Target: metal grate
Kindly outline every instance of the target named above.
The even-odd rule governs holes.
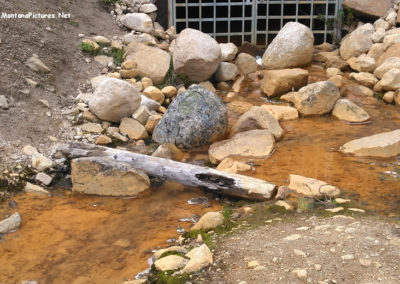
[[[336,25],[336,20],[343,0],[232,0],[169,0],[170,21],[170,25],[175,26],[178,32],[186,28],[194,28],[211,35],[219,42],[233,42],[238,45],[242,44],[244,40],[260,46],[265,46],[269,44],[283,26],[290,21],[297,21],[309,27],[314,32],[316,44],[326,41],[331,42],[335,41]]]

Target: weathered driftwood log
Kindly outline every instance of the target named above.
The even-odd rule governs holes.
[[[58,150],[71,159],[75,158],[96,156],[107,157],[113,160],[130,164],[135,168],[143,171],[150,175],[175,181],[183,184],[226,195],[254,200],[266,200],[272,198],[276,191],[276,185],[263,180],[241,175],[224,172],[209,168],[178,162],[172,160],[119,150],[100,146],[90,145],[79,143],[72,143],[72,144],[60,146]]]

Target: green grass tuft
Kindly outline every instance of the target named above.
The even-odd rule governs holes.
[[[86,53],[88,53],[94,56],[96,56],[99,52],[99,50],[94,48],[91,44],[83,42],[82,42],[80,46],[81,50]]]
[[[111,53],[111,55],[114,59],[114,63],[117,65],[121,65],[121,64],[123,61],[124,50],[116,49],[117,48],[112,48]]]

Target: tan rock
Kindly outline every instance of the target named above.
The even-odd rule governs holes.
[[[189,28],[182,30],[173,43],[173,63],[174,71],[178,74],[184,74],[194,81],[199,82],[207,80],[214,74],[218,67],[221,55],[221,49],[217,42],[211,36],[200,31]]]
[[[156,87],[152,86],[150,86],[145,89],[144,88],[143,94],[147,97],[162,104],[165,98],[165,97],[162,91]]]
[[[147,132],[145,128],[141,123],[134,119],[130,118],[123,118],[119,127],[120,131],[128,135],[128,137],[135,140],[140,139],[147,138],[148,136]]]
[[[264,93],[268,96],[272,96],[279,95],[291,90],[296,89],[296,90],[306,85],[309,74],[306,70],[298,68],[291,69],[271,70],[263,71],[263,79],[261,82],[261,86]]]
[[[107,56],[103,55],[99,55],[94,57],[94,60],[104,67],[111,66],[112,66],[114,61],[112,57]]]
[[[50,72],[50,69],[40,60],[38,55],[37,54],[33,54],[26,62],[26,65],[34,71],[39,72],[47,73]]]
[[[340,89],[341,87],[342,89],[343,83],[343,77],[341,75],[337,75],[332,77],[331,77],[326,81],[333,83],[336,87]]]
[[[236,64],[225,62],[220,62],[216,71],[213,76],[215,81],[217,82],[228,81],[234,80],[239,74],[239,70]]]
[[[399,69],[400,69],[400,57],[391,57],[387,59],[380,65],[380,66],[375,69],[374,74],[377,78],[382,79],[385,73],[394,68]]]
[[[173,86],[167,86],[165,87],[161,90],[162,92],[165,96],[165,97],[169,98],[175,96],[177,92],[177,89]]]
[[[389,104],[393,103],[394,99],[395,92],[393,91],[388,91],[390,92],[386,92],[383,97],[382,99],[384,99],[382,100]]]
[[[361,1],[353,0],[346,0],[343,2],[343,6],[354,10],[360,13],[364,16],[375,18],[379,18],[384,16],[386,14],[387,10],[391,8],[392,4],[392,1],[388,0],[383,0],[378,2],[374,0],[365,0]]]
[[[209,212],[205,214],[199,219],[199,221],[190,229],[193,230],[209,230],[214,229],[220,226],[224,223],[224,216],[219,212]]]
[[[142,104],[134,113],[132,116],[132,118],[133,118],[139,122],[143,125],[146,125],[148,119],[151,115],[150,111],[145,107]]]
[[[71,160],[71,178],[73,186],[72,190],[76,192],[88,194],[111,196],[135,196],[144,191],[150,187],[150,181],[147,175],[142,171],[134,169],[130,165],[119,162],[115,162],[109,159],[96,157],[92,157],[88,158],[82,158]]]
[[[177,270],[178,269],[185,267],[189,261],[189,260],[180,256],[176,255],[171,255],[164,257],[157,260],[154,263],[155,268],[159,271]]]
[[[337,68],[343,71],[344,70],[348,68],[348,63],[342,59],[338,56],[333,56],[329,58],[328,59],[325,63],[325,67],[328,68]]]
[[[98,123],[89,122],[81,125],[78,127],[83,131],[93,133],[101,133],[103,130],[102,125]]]
[[[386,35],[383,40],[383,43],[391,44],[395,44],[400,43],[400,34],[388,34],[390,35]]]
[[[256,59],[252,56],[246,53],[239,53],[235,61],[235,63],[238,67],[240,73],[245,75],[251,73],[255,72],[259,67],[259,66],[256,61]]]
[[[298,67],[307,65],[312,62],[314,38],[312,31],[306,26],[297,22],[287,22],[268,47],[262,58],[262,64],[265,69],[280,69]]]
[[[220,43],[219,45],[221,49],[221,61],[229,62],[230,61],[234,60],[237,54],[238,50],[238,49],[235,44],[231,43]]]
[[[273,136],[270,131],[265,129],[263,130],[252,130],[235,134],[231,139],[229,139],[215,143],[210,146],[208,151],[210,160],[212,163],[216,164],[226,158],[236,156],[250,158],[258,158],[265,159],[269,157],[274,148],[274,140]]]
[[[229,91],[231,87],[230,86],[227,82],[219,82],[217,85],[217,89],[221,91]]]
[[[133,41],[127,46],[126,51],[124,56],[126,60],[130,59],[136,63],[139,71],[139,75],[143,77],[145,76],[151,78],[154,83],[161,83],[164,79],[167,73],[170,68],[171,57],[169,53],[163,50],[140,43],[140,42]]]
[[[109,45],[111,41],[107,38],[103,36],[95,36],[91,39],[94,39],[92,40],[99,44],[105,45]]]
[[[242,87],[243,82],[245,77],[243,75],[241,76],[237,79],[236,80],[233,84],[232,87],[232,91],[235,92],[239,92]]]
[[[19,227],[21,223],[21,218],[18,212],[16,212],[9,217],[5,219],[0,221],[0,234],[4,234],[16,231]]]
[[[148,87],[153,86],[153,82],[151,78],[147,77],[143,77],[141,80],[141,82],[143,86],[144,90],[145,89]]]
[[[399,89],[400,87],[400,69],[394,68],[392,69],[391,69],[383,75],[382,79],[378,83],[378,84],[383,90],[388,91],[395,91]]]
[[[373,43],[369,36],[361,33],[358,33],[354,34],[350,34],[350,36],[344,38],[341,43],[340,52],[340,56],[345,60],[347,60],[352,57],[357,57],[364,53],[368,52]]]
[[[280,200],[276,202],[275,205],[278,206],[285,208],[287,210],[293,210],[293,206],[287,202],[282,200]]]
[[[344,99],[339,99],[336,103],[334,108],[332,114],[339,119],[351,122],[361,122],[366,121],[370,118],[367,112],[362,108],[353,103],[347,99],[342,98]]]
[[[373,74],[365,72],[361,72],[359,73],[352,73],[350,74],[350,78],[355,80],[358,83],[362,85],[370,88],[374,86],[378,81],[378,80]]]
[[[330,82],[325,81],[314,83],[300,89],[298,93],[293,92],[285,95],[281,97],[281,99],[294,103],[295,107],[301,114],[305,116],[312,115],[319,115],[329,113],[333,108],[340,95],[339,89],[335,85]]]
[[[290,181],[288,188],[306,196],[315,197],[329,196],[332,197],[340,195],[340,191],[338,188],[328,184],[326,182],[311,178],[291,174],[289,177]]]
[[[123,248],[127,248],[131,246],[131,242],[127,239],[118,239],[117,241],[113,243],[114,246],[118,246]]]
[[[212,83],[209,81],[203,81],[205,82],[201,82],[197,85],[199,85],[210,91],[214,93],[216,92],[216,90]]]
[[[152,155],[153,156],[162,158],[169,159],[177,161],[181,161],[184,157],[184,153],[175,146],[175,144],[169,143],[164,143],[160,145]]]
[[[105,135],[101,135],[96,139],[95,144],[100,145],[106,145],[112,143],[112,139]]]
[[[400,154],[400,129],[392,131],[373,135],[350,141],[342,146],[341,151],[346,154],[353,154],[356,156],[386,157],[394,157]]]
[[[233,112],[237,114],[242,114],[248,111],[252,106],[253,108],[253,104],[250,103],[245,101],[234,101],[229,103],[228,102],[227,107],[228,111]]]
[[[325,63],[330,59],[334,57],[338,57],[339,55],[339,50],[335,50],[330,52],[324,51],[318,52],[313,55],[313,60],[317,62],[320,62]]]
[[[24,146],[23,149],[24,154],[29,155],[29,156],[33,155],[33,154],[38,152],[36,148],[28,144]]]
[[[35,153],[32,153],[32,167],[38,170],[39,171],[43,171],[47,169],[52,167],[54,164],[52,160],[37,152],[33,152]]]
[[[213,257],[211,252],[206,244],[204,244],[199,247],[194,249],[188,253],[190,256],[190,260],[184,268],[183,270],[182,268],[182,273],[190,273],[201,270],[202,269],[207,267],[213,263]]]
[[[262,107],[253,106],[246,112],[241,116],[232,128],[232,132],[233,134],[250,130],[257,129],[268,129],[278,141],[283,136],[284,132],[280,126],[278,120]]]
[[[374,58],[376,62],[376,65],[379,66],[379,64],[378,62],[380,57],[384,54],[385,50],[386,44],[380,43],[376,43],[372,45],[367,55],[368,56]]]
[[[24,192],[28,193],[44,195],[50,195],[49,191],[37,185],[32,184],[28,182],[27,182],[24,188]]]
[[[382,44],[382,50],[383,50],[380,56],[377,60],[377,66],[379,66],[383,64],[386,60],[392,57],[400,57],[400,43],[397,43],[392,45],[386,44]]]
[[[298,113],[297,109],[294,108],[289,106],[271,105],[264,105],[266,104],[260,106],[268,112],[273,116],[279,121],[284,121],[296,119],[298,118]]]
[[[153,115],[149,117],[146,123],[145,128],[148,133],[153,133],[154,129],[158,123],[162,118],[162,116],[160,115]]]
[[[136,69],[137,65],[132,59],[128,59],[126,60],[121,64],[121,68],[127,70]]]
[[[89,101],[89,108],[92,113],[102,120],[114,122],[119,122],[122,117],[130,117],[139,106],[141,101],[141,97],[138,91],[130,84],[122,80],[111,78],[109,78],[98,85],[93,95]]]
[[[340,69],[336,68],[327,68],[326,73],[328,78],[338,75],[343,75],[343,73]]]
[[[398,91],[396,91],[394,95],[394,100],[396,105],[400,106],[400,92]]]
[[[242,163],[238,161],[236,161],[230,158],[226,158],[220,162],[216,169],[218,170],[236,174],[242,171],[246,171],[251,170],[251,166],[244,163]]]
[[[139,70],[137,69],[131,69],[127,70],[121,69],[120,72],[121,78],[128,79],[135,78],[139,76],[140,74]]]
[[[92,122],[99,122],[100,120],[91,112],[89,111],[91,110],[85,109],[82,114],[84,119]]]

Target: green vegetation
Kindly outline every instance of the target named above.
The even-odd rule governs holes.
[[[166,251],[168,252],[163,252],[165,253],[161,254],[160,258],[161,258],[171,255],[175,255],[185,258],[190,259],[187,257],[182,253],[175,251]]]
[[[382,100],[384,95],[384,93],[380,92],[381,93],[377,93],[373,96],[376,98],[380,100]]]
[[[82,42],[80,46],[81,50],[86,53],[88,53],[94,56],[98,55],[99,51],[99,50],[93,47],[94,46],[88,43]]]
[[[166,284],[183,284],[190,279],[189,274],[183,273],[185,274],[177,275],[173,275],[173,273],[177,271],[173,270],[171,270],[164,272],[160,272],[155,269],[154,265],[153,264],[151,271],[151,273],[148,279],[149,283]]]
[[[344,9],[340,9],[338,14],[342,19],[344,25],[351,25],[354,20],[355,20],[355,16],[350,8],[346,7]]]
[[[69,21],[70,24],[75,27],[79,27],[79,23],[77,21],[73,20]]]
[[[111,53],[111,55],[114,59],[114,63],[118,65],[122,65],[121,64],[123,61],[124,50],[122,48],[122,50],[114,48],[112,48]]]
[[[103,0],[103,3],[107,5],[113,5],[117,3],[120,3],[120,0]]]

